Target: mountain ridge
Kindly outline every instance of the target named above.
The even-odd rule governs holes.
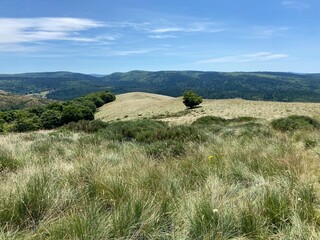
[[[192,90],[197,92],[204,97],[212,99],[241,98],[251,100],[266,100],[292,102],[290,101],[307,102],[320,102],[320,73],[314,73],[269,72],[267,71],[243,72],[192,71],[194,70],[182,71],[152,71],[135,70],[127,72],[117,72],[102,76],[95,76],[87,74],[64,71],[50,72],[42,72],[11,74],[0,74],[0,89],[10,93],[21,94],[39,93],[45,91],[50,91],[47,97],[52,99],[61,100],[66,100],[78,97],[93,92],[104,90],[110,90],[117,94],[138,91],[166,95],[176,97],[182,95],[185,90]]]

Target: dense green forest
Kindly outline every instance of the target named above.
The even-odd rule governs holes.
[[[105,90],[110,90],[115,93],[122,93],[136,91],[141,91],[172,96],[181,96],[185,90],[193,90],[205,98],[219,99],[232,98],[239,98],[255,100],[290,101],[313,102],[320,102],[320,74],[302,74],[270,72],[236,72],[232,73],[214,72],[186,71],[161,71],[157,72],[139,71],[132,71],[125,73],[115,73],[102,77],[76,73],[64,72],[42,73],[36,73],[5,75],[0,75],[0,89],[18,94],[37,93],[50,90],[50,93],[46,96],[51,99],[64,100],[76,98],[88,93]]]

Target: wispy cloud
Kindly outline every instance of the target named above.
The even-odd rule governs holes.
[[[157,39],[164,39],[173,38],[177,38],[177,36],[172,34],[158,34],[154,35],[151,35],[147,36],[150,38]]]
[[[225,30],[225,29],[218,27],[218,24],[213,22],[194,22],[187,24],[183,25],[169,24],[168,23],[165,25],[172,25],[170,26],[160,26],[156,27],[154,26],[150,28],[150,26],[147,27],[149,28],[145,28],[146,31],[160,35],[160,34],[177,33],[194,33],[199,32],[197,33],[204,32],[210,33],[226,31]]]
[[[110,36],[87,37],[80,33],[93,28],[99,28],[104,26],[104,24],[95,20],[78,18],[0,18],[0,51],[4,51],[11,46],[15,46],[9,51],[22,51],[29,48],[23,46],[23,44],[29,44],[47,41],[65,41],[88,42],[93,42],[105,40],[112,40],[114,39]]]
[[[281,2],[283,6],[290,8],[297,9],[307,9],[311,8],[311,5],[307,3],[300,1],[288,0],[286,0]]]
[[[248,54],[244,55],[224,56],[225,57],[214,58],[203,60],[196,62],[196,64],[200,64],[221,63],[238,63],[257,62],[263,62],[277,60],[286,58],[289,56],[286,54],[276,54],[268,52],[258,52],[260,53]]]
[[[149,49],[143,49],[127,50],[110,51],[109,52],[108,54],[111,56],[126,56],[139,55],[148,53],[153,52],[159,50],[155,48],[151,48]]]
[[[244,35],[240,38],[247,39],[267,39],[275,37],[285,36],[287,33],[291,28],[289,27],[270,26],[269,26],[258,26],[250,28],[250,31],[245,31],[245,35]]]

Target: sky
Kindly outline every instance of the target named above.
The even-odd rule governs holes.
[[[133,70],[146,70],[150,71],[169,70],[233,71],[272,71],[310,73],[320,72],[320,0],[89,0],[0,0],[0,73],[13,73],[55,71],[66,71],[101,74],[109,74],[113,72],[125,72]]]

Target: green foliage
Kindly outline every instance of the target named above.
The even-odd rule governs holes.
[[[306,116],[300,116],[295,115],[284,118],[276,119],[271,122],[272,127],[277,130],[284,131],[305,130],[310,129],[308,130],[316,129],[320,128],[320,123],[316,120],[310,117]]]
[[[70,122],[76,122],[82,119],[83,116],[81,111],[78,107],[77,105],[67,105],[69,106],[65,106],[62,112],[61,118],[61,122],[64,124],[66,124]]]
[[[40,129],[52,129],[71,122],[76,122],[80,120],[93,120],[97,107],[109,102],[115,100],[115,96],[111,92],[105,91],[103,92],[99,92],[63,103],[54,102],[44,106],[37,106],[23,110],[0,112],[0,132],[6,131],[11,133],[12,131],[19,132],[32,131]]]
[[[136,140],[134,141],[149,143],[155,141],[163,140],[186,141],[192,141],[190,140],[199,141],[204,140],[207,138],[195,128],[188,126],[169,126],[165,123],[147,119],[142,120],[128,121],[117,122],[111,123],[104,129],[99,133],[104,137],[108,139],[123,141],[124,140]]]
[[[66,125],[65,128],[65,129],[73,131],[81,131],[85,132],[90,133],[98,132],[99,130],[104,129],[108,126],[108,124],[100,120],[95,120],[91,121],[85,120],[81,120],[77,122],[72,122]]]
[[[43,126],[42,125],[40,118],[37,115],[25,112],[21,110],[19,110],[19,111],[15,113],[15,119],[12,123],[12,130],[15,132],[21,132],[34,131],[39,129]]]
[[[183,99],[183,103],[189,108],[193,108],[197,106],[201,103],[202,103],[202,97],[195,93],[191,91],[186,91],[185,93],[184,91]]]
[[[41,115],[40,120],[41,118],[42,125],[44,129],[52,129],[57,127],[61,125],[61,112],[60,112],[56,110],[49,110],[51,109],[44,111]]]
[[[227,120],[223,118],[219,117],[211,116],[203,116],[205,117],[201,117],[197,119],[197,120],[192,123],[192,125],[202,125],[206,126],[214,124],[221,125],[227,123]]]

